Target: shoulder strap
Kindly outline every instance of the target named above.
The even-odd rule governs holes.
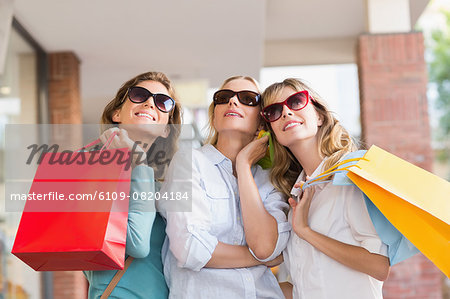
[[[100,298],[101,299],[107,299],[110,295],[122,277],[125,273],[134,258],[132,256],[128,256],[126,260],[125,259],[124,269],[120,270],[119,269],[113,277],[109,284]]]

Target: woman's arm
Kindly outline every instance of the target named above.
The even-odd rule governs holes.
[[[279,283],[281,289],[286,299],[293,299],[293,285],[291,283],[287,282],[283,282]]]
[[[256,184],[251,171],[251,166],[264,156],[267,149],[268,136],[253,141],[241,150],[236,159],[236,170],[238,181],[240,199],[244,225],[244,229],[247,243],[257,258],[262,259],[266,259],[272,254],[276,246],[278,238],[278,229],[276,220],[266,209],[261,198]]]
[[[209,268],[239,268],[250,267],[263,264],[252,256],[247,246],[233,245],[228,244],[219,242],[215,248],[211,258],[205,266]]]
[[[150,237],[154,220],[156,215],[154,205],[154,201],[146,200],[148,198],[141,198],[142,193],[146,195],[155,192],[154,169],[141,162],[146,160],[145,151],[140,147],[135,145],[135,141],[130,139],[126,130],[117,128],[111,128],[103,132],[99,139],[105,144],[109,144],[108,148],[112,149],[119,148],[127,148],[131,151],[135,151],[141,155],[131,155],[133,160],[131,164],[132,168],[129,198],[129,207],[127,224],[126,245],[126,254],[138,258],[144,258],[150,253]],[[137,157],[141,157],[142,161],[136,161]],[[116,136],[110,139],[113,133]]]
[[[155,188],[154,175],[154,170],[150,167],[141,165],[133,168],[131,177],[128,219],[127,222],[126,249],[126,254],[127,254],[136,258],[144,258],[150,253],[150,240],[153,223],[156,215],[154,204],[154,201],[146,200],[146,198],[141,198],[142,193],[147,194],[150,192],[154,193]]]
[[[177,211],[169,212],[162,201],[158,201],[158,207],[167,221],[166,233],[169,239],[170,249],[177,260],[179,266],[197,271],[204,267],[219,268],[237,268],[254,266],[260,264],[251,254],[246,246],[231,245],[219,242],[216,236],[210,233],[211,227],[214,220],[211,214],[210,207],[205,191],[201,185],[201,176],[206,174],[201,173],[197,164],[202,163],[202,157],[195,157],[200,153],[193,153],[192,163],[186,156],[192,154],[178,152],[174,157],[168,169],[165,181],[161,190],[161,193],[179,192],[183,185],[190,190],[192,206],[191,211]]]
[[[305,190],[299,203],[298,203],[290,197],[289,202],[293,210],[293,215],[292,224],[294,232],[301,238],[308,242],[313,246],[331,258],[350,268],[367,274],[381,281],[385,280],[388,276],[389,272],[389,262],[388,258],[379,254],[371,253],[365,248],[344,243],[321,234],[311,229],[308,224],[308,216],[309,210],[314,194],[314,187],[310,187]],[[296,187],[300,186],[300,182]]]

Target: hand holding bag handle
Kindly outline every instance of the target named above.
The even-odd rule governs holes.
[[[382,241],[388,246],[388,254],[391,266],[396,264],[418,253],[417,248],[401,233],[389,221],[371,201],[364,193],[364,198],[370,217],[375,228]],[[360,160],[367,161],[369,160],[362,158],[367,151],[360,150],[346,155],[341,162],[313,178],[306,181],[302,186],[302,190],[311,186],[318,184],[332,182],[333,185],[341,186],[348,185],[355,185],[347,176],[349,168],[353,166],[360,168],[356,165]],[[331,179],[330,175],[334,175]]]

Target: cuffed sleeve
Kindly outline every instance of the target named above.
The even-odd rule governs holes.
[[[274,249],[271,255],[264,259],[260,259],[255,255],[251,249],[250,250],[251,254],[258,260],[262,262],[266,262],[274,259],[281,254],[286,247],[290,236],[291,226],[287,219],[287,215],[289,208],[288,204],[282,193],[276,190],[272,185],[268,177],[266,177],[266,183],[262,185],[259,189],[260,195],[264,194],[268,187],[270,192],[266,192],[267,196],[263,201],[264,206],[270,215],[274,217],[277,222],[278,238]]]
[[[261,262],[267,262],[272,260],[279,256],[283,251],[285,249],[290,236],[291,225],[288,223],[278,223],[278,236],[276,245],[274,249],[274,250],[270,256],[264,259],[261,259],[256,256],[253,251],[249,248],[249,250],[251,253],[255,258],[256,259]]]
[[[154,193],[155,189],[154,178],[154,170],[150,167],[141,165],[134,168],[131,175],[128,221],[127,227],[126,250],[126,254],[138,258],[144,258],[150,253],[150,238],[152,227],[155,217],[155,212],[154,201],[149,199],[149,193]]]

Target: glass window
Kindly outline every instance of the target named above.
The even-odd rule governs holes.
[[[6,124],[36,124],[38,119],[37,58],[36,52],[16,30],[12,28],[8,43],[8,47],[4,70],[0,75],[0,165],[4,165],[4,133]],[[40,273],[36,272],[10,253],[21,214],[17,213],[5,212],[4,193],[4,183],[5,171],[2,166],[0,170],[0,283],[0,298],[41,298]]]

